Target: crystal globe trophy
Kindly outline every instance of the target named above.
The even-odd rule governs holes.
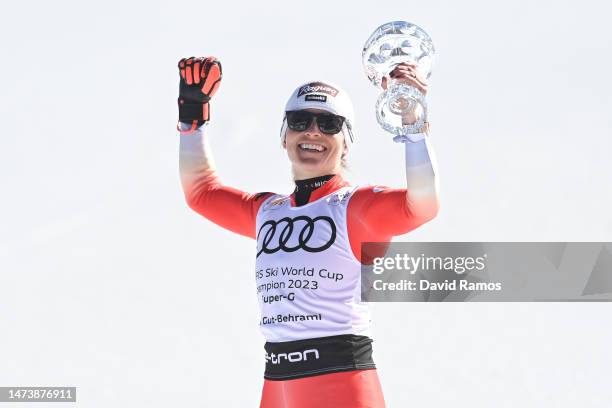
[[[405,21],[395,21],[384,24],[377,28],[365,43],[362,54],[362,59],[365,72],[371,83],[378,88],[383,89],[383,77],[387,78],[387,88],[379,97],[376,103],[376,113],[378,122],[384,130],[398,136],[423,132],[427,121],[427,107],[425,96],[416,88],[401,81],[389,78],[390,72],[401,63],[413,63],[417,65],[416,70],[422,78],[430,78],[432,63],[435,52],[431,38],[423,29],[416,25]],[[413,123],[407,123],[406,118],[417,118]]]

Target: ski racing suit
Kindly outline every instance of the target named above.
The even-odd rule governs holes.
[[[339,174],[311,180],[304,200],[302,185],[291,195],[268,193],[249,194],[222,184],[217,175],[205,134],[206,130],[204,125],[193,132],[180,135],[180,175],[187,203],[193,210],[222,227],[257,241],[256,266],[255,270],[257,293],[261,313],[260,328],[265,338],[266,367],[260,408],[339,407],[385,407],[384,398],[372,357],[369,310],[361,300],[361,243],[366,242],[390,242],[393,236],[405,234],[436,216],[438,208],[438,185],[435,162],[428,138],[423,134],[411,135],[412,141],[405,141],[406,189],[389,188],[382,186],[352,186]]]

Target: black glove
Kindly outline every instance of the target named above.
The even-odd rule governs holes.
[[[209,101],[218,89],[222,78],[222,70],[220,62],[214,57],[199,58],[192,57],[181,59],[178,64],[180,75],[180,85],[178,102],[179,110],[179,121],[185,123],[192,124],[192,129],[197,128],[209,120],[210,115]]]

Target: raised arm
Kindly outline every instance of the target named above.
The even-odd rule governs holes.
[[[356,191],[349,204],[348,211],[348,226],[351,237],[351,244],[359,245],[364,241],[388,241],[393,236],[404,234],[418,227],[436,216],[439,206],[439,192],[435,161],[431,145],[425,134],[412,135],[418,141],[412,142],[408,141],[404,142],[405,154],[406,189],[395,189],[378,186],[362,188]]]
[[[258,210],[266,194],[250,194],[222,185],[216,173],[214,162],[204,129],[209,119],[209,101],[218,88],[221,78],[220,63],[210,56],[209,58],[194,58],[182,59],[179,63],[181,79],[179,102],[179,120],[178,129],[180,133],[179,164],[181,181],[187,203],[195,211],[215,223],[229,230],[248,237],[255,238],[255,223]]]
[[[349,203],[348,212],[348,230],[354,254],[360,259],[361,242],[387,242],[394,236],[405,234],[432,219],[437,215],[439,207],[439,181],[437,177],[436,160],[427,133],[429,127],[427,123],[424,133],[414,134],[394,139],[404,145],[405,159],[406,189],[393,189],[379,186],[364,188],[357,191]],[[418,88],[423,93],[427,93],[427,83],[419,77],[414,65],[402,64],[392,72],[392,77],[401,79]],[[403,119],[407,123],[415,123],[418,113],[413,112]]]

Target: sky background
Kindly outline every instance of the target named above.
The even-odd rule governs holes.
[[[293,190],[289,164],[278,138],[283,106],[294,87],[312,79],[330,79],[351,94],[357,117],[348,178],[355,183],[404,184],[403,150],[377,125],[373,108],[379,92],[367,81],[361,65],[361,48],[373,29],[387,21],[406,20],[419,24],[431,35],[438,53],[430,81],[431,140],[438,159],[442,207],[437,219],[397,241],[612,241],[612,203],[611,174],[612,48],[608,6],[600,1],[442,1],[330,2],[86,1],[18,1],[0,5],[0,90],[0,184],[0,386],[78,386],[78,407],[257,407],[264,364],[254,280],[254,242],[221,229],[189,210],[183,198],[178,175],[178,136],[176,132],[179,58],[195,55],[216,55],[223,63],[224,79],[211,107],[212,122],[207,130],[222,181],[250,192]],[[375,359],[389,406],[517,407],[602,407],[610,405],[609,371],[612,364],[611,304],[544,303],[400,304],[373,304]]]

